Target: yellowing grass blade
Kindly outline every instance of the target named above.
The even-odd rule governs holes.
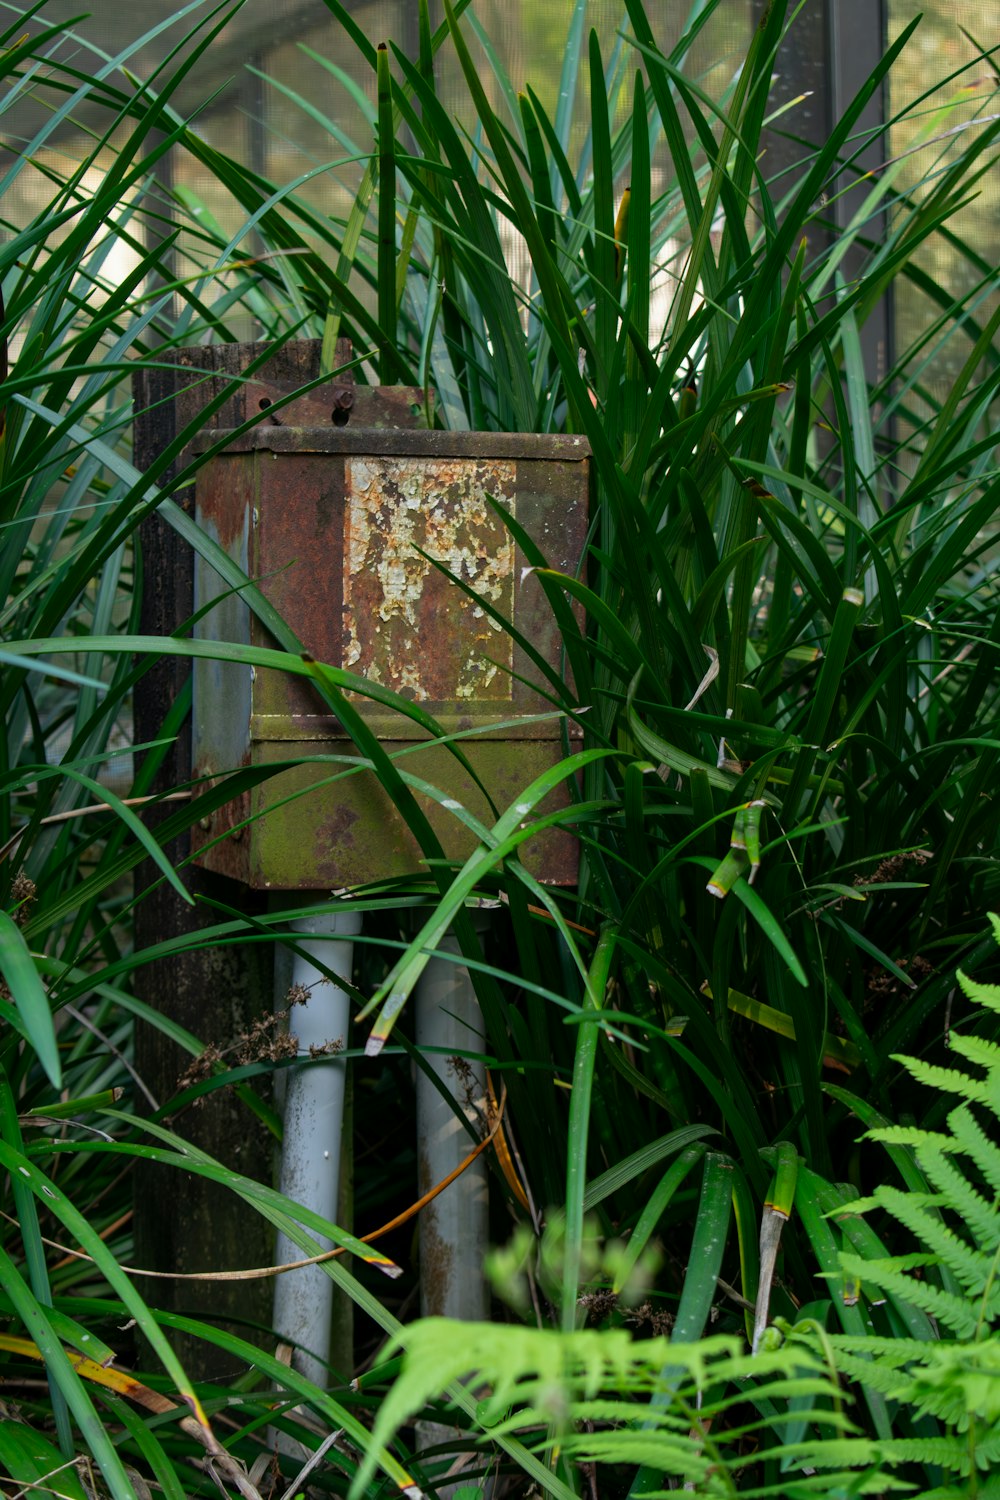
[[[789,1218],[794,1200],[799,1162],[798,1155],[790,1142],[784,1141],[777,1146],[775,1171],[762,1216],[760,1238],[760,1271],[753,1330],[752,1352],[756,1353],[768,1321],[769,1302],[783,1225]]]

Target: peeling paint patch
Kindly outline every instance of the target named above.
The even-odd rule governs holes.
[[[343,665],[419,701],[489,700],[510,701],[512,694],[513,641],[484,609],[433,565],[432,558],[508,620],[514,613],[514,546],[511,536],[486,500],[487,496],[514,510],[516,464],[509,460],[484,458],[423,459],[418,463],[404,457],[368,456],[349,458],[345,472],[346,540]]]

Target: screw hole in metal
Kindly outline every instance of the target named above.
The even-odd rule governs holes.
[[[334,426],[341,427],[347,425],[350,419],[350,411],[336,407],[331,413],[331,421]]]
[[[269,408],[272,404],[271,398],[265,397],[261,397],[258,403],[259,409],[263,411]]]

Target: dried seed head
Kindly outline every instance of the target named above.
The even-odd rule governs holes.
[[[22,868],[15,876],[11,888],[11,899],[15,903],[14,920],[19,926],[23,926],[27,920],[36,899],[37,891],[35,884]]]
[[[869,874],[857,874],[854,878],[854,885],[872,885],[889,883],[898,879],[912,866],[921,866],[931,861],[932,855],[930,851],[919,849],[894,855],[884,860]]]

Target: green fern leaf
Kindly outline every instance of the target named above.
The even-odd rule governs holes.
[[[908,1254],[891,1257],[887,1256],[867,1255],[860,1257],[866,1266],[890,1264],[897,1270],[907,1271],[914,1270],[924,1270],[937,1264],[936,1257],[927,1252],[913,1252]],[[825,1273],[827,1279],[837,1279],[836,1273]]]
[[[1000,1213],[995,1202],[991,1203],[982,1196],[957,1167],[951,1155],[939,1150],[925,1149],[921,1154],[921,1165],[928,1179],[960,1217],[981,1248],[992,1251],[1000,1240]]]
[[[970,1466],[968,1444],[964,1438],[952,1437],[928,1438],[912,1437],[914,1438],[891,1439],[879,1445],[879,1457],[895,1464],[905,1464],[910,1463],[932,1465],[964,1475],[969,1474]]]
[[[950,1046],[951,1050],[985,1069],[990,1074],[1000,1073],[1000,1045],[993,1041],[982,1037],[963,1033],[953,1032],[950,1037]]]
[[[786,1464],[792,1460],[796,1467],[807,1470],[844,1468],[859,1469],[876,1462],[878,1456],[877,1445],[867,1438],[823,1438],[784,1445],[768,1452],[769,1460],[776,1460]]]
[[[977,1324],[977,1309],[971,1302],[900,1271],[898,1257],[873,1262],[857,1256],[842,1254],[842,1264],[847,1272],[885,1291],[894,1293],[902,1299],[921,1309],[960,1338],[972,1338]]]
[[[977,1080],[958,1070],[924,1062],[923,1060],[909,1057],[900,1057],[896,1060],[904,1064],[915,1079],[941,1092],[957,1094],[964,1099],[995,1107],[999,1101],[996,1086],[988,1080]]]
[[[1000,1012],[1000,986],[975,980],[959,969],[957,976],[963,991],[970,1000],[996,1012]]]
[[[958,1148],[970,1157],[979,1169],[994,1192],[1000,1194],[1000,1147],[988,1137],[968,1105],[961,1105],[949,1113],[948,1124]]]
[[[922,1492],[919,1500],[969,1500],[969,1492],[968,1487],[943,1486]],[[978,1500],[1000,1500],[1000,1478],[996,1479],[990,1478],[978,1486],[977,1493]]]
[[[875,1253],[856,1235],[852,1252],[839,1255],[843,1271],[934,1320],[945,1337],[887,1339],[823,1334],[823,1342],[841,1375],[862,1386],[893,1409],[895,1424],[920,1423],[924,1431],[881,1439],[877,1446],[883,1475],[904,1464],[947,1470],[965,1480],[1000,1463],[1000,1336],[988,1330],[1000,1316],[1000,1149],[989,1123],[984,1127],[973,1106],[981,1106],[1000,1122],[1000,1043],[988,1037],[962,1032],[951,1037],[952,1051],[986,1077],[908,1057],[897,1058],[913,1077],[943,1095],[958,1095],[959,1102],[947,1115],[948,1132],[880,1125],[864,1137],[885,1146],[897,1163],[901,1152],[912,1153],[912,1169],[904,1173],[906,1191],[887,1183],[849,1205],[855,1215],[877,1208],[910,1232],[919,1247],[915,1253],[892,1256]],[[983,1484],[922,1489],[921,1500],[964,1500],[972,1490],[983,1500],[992,1492],[1000,1500],[1000,1474]],[[1000,1014],[1000,986],[979,984],[962,975],[962,988],[972,1001]],[[805,1329],[801,1336],[815,1349],[819,1340]],[[993,928],[1000,943],[1000,917],[993,915]],[[928,1424],[941,1427],[940,1435],[925,1431]],[[943,1285],[920,1273],[933,1271]],[[919,1324],[909,1320],[910,1332],[919,1332]]]
[[[872,1335],[863,1337],[846,1334],[829,1334],[827,1340],[836,1353],[839,1361],[841,1354],[858,1354],[877,1362],[880,1367],[904,1368],[914,1361],[922,1360],[926,1355],[927,1341],[911,1338]]]
[[[958,1280],[971,1293],[980,1294],[988,1283],[996,1239],[989,1255],[972,1248],[944,1223],[940,1217],[927,1211],[928,1195],[905,1192],[886,1184],[878,1191],[882,1206],[929,1248],[934,1256],[950,1269]],[[935,1206],[942,1201],[938,1195]],[[1000,1221],[993,1228],[1000,1228]]]
[[[879,1445],[880,1455],[899,1464],[936,1464],[941,1469],[950,1469],[962,1476],[969,1473],[969,1442],[963,1437],[901,1437]],[[989,1470],[1000,1460],[1000,1438],[991,1433],[976,1442],[976,1469]]]
[[[591,1434],[582,1433],[573,1435],[566,1441],[565,1450],[584,1463],[621,1464],[636,1464],[696,1480],[703,1479],[713,1460],[698,1454],[689,1438],[685,1441],[671,1441],[664,1436],[648,1432],[637,1433],[633,1429]]]
[[[965,1430],[970,1419],[976,1419],[985,1425],[984,1443],[989,1433],[1000,1445],[1000,1337],[992,1336],[969,1344],[943,1343],[929,1347],[925,1360],[911,1370],[911,1389],[906,1398],[918,1409],[932,1411]]]
[[[880,1127],[865,1133],[862,1139],[889,1145],[907,1146],[917,1150],[922,1147],[939,1147],[948,1141],[948,1137],[937,1131],[928,1131],[917,1127],[893,1125]]]
[[[733,1474],[746,1464],[745,1451],[727,1429],[747,1420],[748,1402],[777,1410],[777,1422],[753,1416],[745,1428],[756,1460],[774,1446],[775,1430],[793,1402],[807,1405],[814,1428],[842,1443],[855,1431],[843,1412],[843,1396],[827,1363],[798,1342],[750,1355],[735,1337],[711,1337],[687,1344],[663,1339],[633,1340],[627,1329],[560,1331],[426,1319],[408,1327],[402,1335],[406,1350],[400,1373],[381,1405],[372,1436],[373,1454],[405,1423],[457,1381],[491,1390],[477,1411],[477,1424],[487,1438],[517,1433],[539,1455],[556,1447],[582,1460],[647,1466],[694,1483],[703,1496],[733,1494]],[[365,1457],[351,1492],[360,1497],[368,1480],[371,1459]],[[780,1491],[788,1497],[801,1492],[791,1483]]]
[[[847,1353],[839,1353],[837,1357],[837,1368],[841,1375],[884,1396],[888,1400],[899,1401],[909,1385],[909,1377],[906,1371]]]

